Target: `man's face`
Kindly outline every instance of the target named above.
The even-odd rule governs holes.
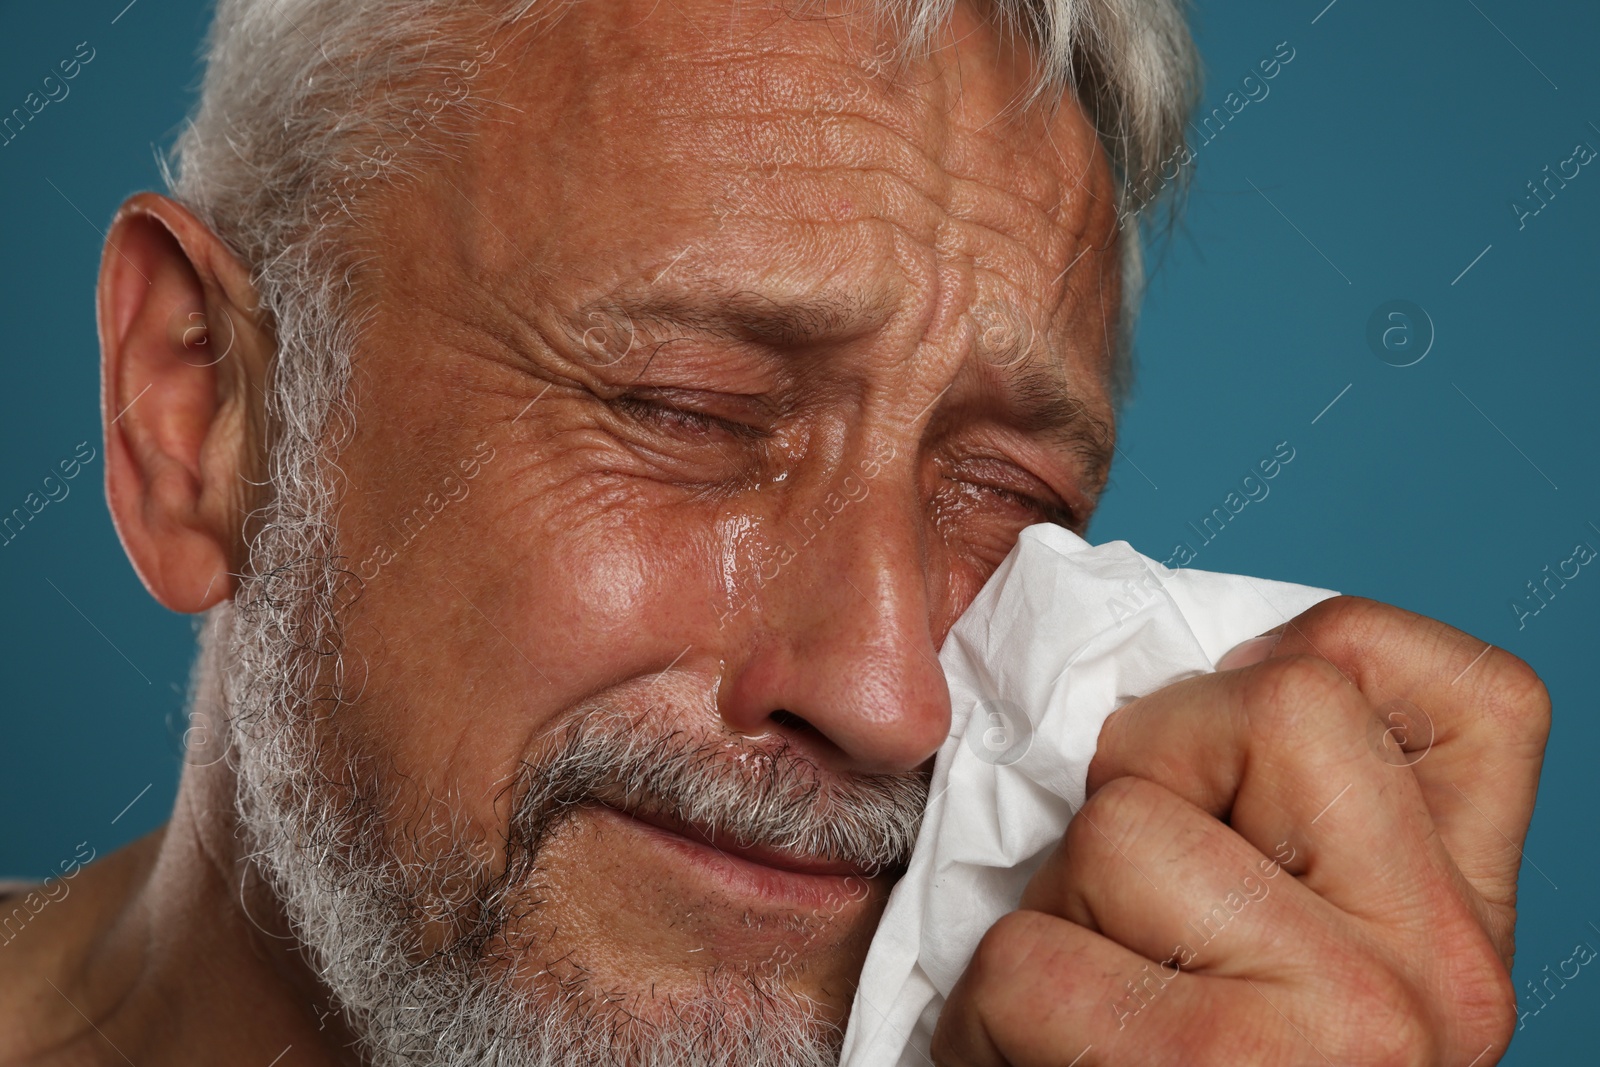
[[[602,710],[638,724],[639,736],[685,744],[720,782],[804,781],[825,817],[829,798],[919,777],[948,731],[949,703],[936,649],[1025,525],[1056,520],[1081,531],[1105,479],[1112,417],[1107,387],[1119,295],[1112,178],[1081,108],[1000,114],[1025,86],[1027,56],[1002,52],[1002,35],[960,7],[936,54],[897,70],[884,35],[856,15],[798,18],[757,6],[644,0],[575,7],[536,34],[505,42],[468,101],[485,113],[460,154],[385,198],[360,291],[373,316],[354,363],[353,435],[340,453],[339,548],[363,589],[343,613],[344,704],[323,728],[382,810],[386,849],[416,859],[445,846],[418,828],[442,826],[481,850],[482,873],[504,871],[527,766],[540,767],[579,720]],[[706,991],[710,975],[782,987],[840,1023],[894,872],[800,834],[787,845],[682,824],[683,811],[639,793],[562,810],[491,946],[528,986],[616,997],[646,1019],[668,998]],[[418,908],[429,944],[444,944],[455,916]]]

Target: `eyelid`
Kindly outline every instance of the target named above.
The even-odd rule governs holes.
[[[950,474],[978,488],[1010,498],[1022,506],[1031,507],[1055,522],[1074,530],[1080,528],[1082,521],[1079,509],[1050,486],[1048,482],[1011,460],[980,454],[954,464]],[[1001,470],[1011,474],[1009,478],[995,476]]]
[[[1032,495],[1006,487],[975,483],[984,489],[1014,500],[1019,505],[1034,510],[1046,517],[1048,521],[1074,530],[1078,529],[1079,521],[1076,512],[1070,505]]]
[[[664,415],[698,423],[706,429],[719,429],[738,437],[752,438],[768,436],[761,428],[688,404],[678,402],[677,398],[683,395],[683,391],[645,388],[628,390],[613,398],[611,403],[633,417],[641,419]]]
[[[990,454],[978,453],[955,461],[954,469],[978,476],[980,482],[986,474],[999,486],[1026,495],[1058,496],[1052,487],[1043,479],[1012,459]]]

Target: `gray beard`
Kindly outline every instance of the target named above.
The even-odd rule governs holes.
[[[842,1036],[805,998],[786,989],[783,966],[733,975],[711,967],[697,996],[657,996],[645,975],[633,989],[598,989],[583,979],[515,984],[507,924],[537,910],[540,844],[586,802],[652,810],[754,842],[845,860],[870,871],[901,866],[910,855],[926,798],[925,774],[829,777],[784,747],[749,745],[743,765],[730,758],[728,737],[694,739],[672,729],[669,712],[630,716],[599,705],[574,710],[551,755],[519,774],[501,870],[490,870],[480,838],[445,809],[425,841],[412,838],[404,858],[395,852],[379,775],[339,749],[332,723],[341,704],[340,595],[354,578],[339,565],[325,487],[305,479],[299,499],[280,491],[270,522],[252,547],[258,569],[208,620],[200,673],[219,687],[238,784],[238,813],[249,852],[373,1067],[467,1064],[535,1067],[836,1067]],[[446,917],[451,932],[443,948],[422,949],[423,926]]]

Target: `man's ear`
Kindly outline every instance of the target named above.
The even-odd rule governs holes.
[[[261,390],[273,349],[270,332],[261,328],[250,274],[208,228],[177,202],[153,193],[139,193],[125,202],[110,228],[99,275],[97,308],[102,360],[102,403],[105,428],[107,495],[114,523],[128,556],[147,589],[164,606],[178,612],[200,612],[231,596],[244,562],[244,524],[261,468]]]

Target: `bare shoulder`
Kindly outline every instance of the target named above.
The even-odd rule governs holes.
[[[93,1055],[76,1053],[79,1034],[88,1029],[69,994],[85,977],[109,928],[116,922],[132,885],[148,867],[152,838],[146,838],[102,858],[88,841],[80,844],[48,875],[32,880],[0,879],[0,1065],[94,1063]]]
[[[96,857],[96,849],[85,840],[77,846],[72,856],[59,862],[57,870],[37,880],[0,879],[0,949],[7,948],[22,937],[35,920],[51,905],[65,900],[71,895],[74,881]]]

